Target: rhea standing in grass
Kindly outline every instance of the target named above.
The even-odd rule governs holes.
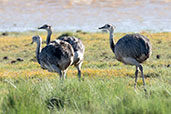
[[[148,38],[140,34],[128,34],[123,37],[115,44],[113,40],[113,35],[115,27],[110,24],[103,25],[105,26],[98,28],[101,29],[105,29],[109,31],[110,37],[109,35],[110,42],[110,46],[112,50],[115,55],[117,60],[125,64],[134,65],[136,66],[135,77],[135,82],[134,87],[135,89],[137,84],[138,70],[142,71],[141,72],[141,74],[143,82],[144,88],[145,86],[145,81],[143,71],[143,66],[140,64],[142,63],[147,59],[150,57],[151,53],[152,53],[151,48],[150,42]]]
[[[79,81],[81,78],[81,68],[83,61],[84,57],[85,47],[80,39],[77,38],[73,36],[66,35],[62,35],[60,36],[56,39],[68,42],[70,44],[71,44],[72,47],[74,51],[74,60],[72,65],[73,65],[77,68],[78,72]],[[48,34],[47,35],[46,42],[47,46],[50,42],[51,37],[52,33],[52,29],[50,25],[45,24],[45,25],[42,26],[37,29],[44,29],[46,30]]]
[[[69,43],[59,40],[52,41],[51,43],[42,49],[41,50],[42,38],[39,36],[33,36],[32,39],[32,45],[35,41],[37,43],[36,54],[37,60],[39,64],[40,64],[43,69],[46,69],[50,72],[55,72],[59,73],[60,77],[60,79],[65,79],[66,73],[68,68],[73,62],[74,56],[74,52],[72,47]]]

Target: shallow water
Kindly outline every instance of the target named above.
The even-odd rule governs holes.
[[[73,31],[80,30],[94,32],[99,31],[97,28],[107,23],[113,24],[117,27],[116,31],[121,32],[137,32],[147,30],[156,32],[161,31],[171,31],[171,0],[0,0],[0,31],[20,31],[37,30],[36,28],[46,23],[51,25],[55,31]]]

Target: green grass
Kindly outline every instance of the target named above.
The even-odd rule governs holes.
[[[26,79],[18,79],[14,80],[10,79],[6,79],[2,82],[3,86],[1,89],[3,92],[1,99],[2,103],[1,104],[1,111],[7,114],[11,114],[15,113],[20,114],[26,113],[30,114],[37,113],[45,114],[53,112],[64,113],[108,113],[122,113],[131,114],[133,113],[138,114],[146,113],[150,114],[163,113],[169,114],[171,106],[170,101],[170,91],[169,93],[170,88],[168,84],[158,84],[165,82],[162,80],[147,87],[148,92],[146,95],[141,86],[135,93],[134,89],[128,86],[130,79],[128,78],[113,78],[109,79],[101,78],[86,79],[84,82],[80,82],[76,79],[68,79],[64,81],[66,82],[62,82],[56,78],[52,79],[44,78],[38,78],[34,78]],[[54,102],[50,99],[55,99]]]
[[[142,34],[150,38],[153,48],[153,55],[143,64],[146,83],[147,93],[145,93],[143,89],[141,77],[139,75],[137,89],[138,90],[134,91],[134,77],[135,67],[125,65],[117,61],[109,46],[108,34],[96,33],[86,33],[82,32],[72,33],[67,33],[77,36],[82,40],[86,47],[85,58],[82,69],[82,74],[84,78],[84,81],[79,82],[77,76],[77,70],[73,66],[69,68],[67,75],[67,79],[64,81],[59,80],[58,74],[49,72],[41,69],[39,65],[35,60],[35,45],[30,45],[32,35],[40,34],[45,41],[46,35],[44,32],[26,32],[24,33],[8,33],[8,36],[0,36],[0,114],[39,114],[58,113],[73,114],[77,113],[90,114],[169,114],[171,107],[171,67],[167,66],[171,64],[171,39],[171,33],[151,33],[143,32]],[[11,60],[15,60],[19,57],[24,58],[24,61],[11,64]],[[115,33],[115,42],[125,34],[126,33]],[[52,39],[54,39],[62,33],[54,33]],[[156,59],[156,55],[161,55],[160,59]],[[5,55],[9,58],[6,60],[2,59]]]

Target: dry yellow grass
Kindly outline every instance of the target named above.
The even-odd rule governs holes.
[[[0,77],[30,77],[34,76],[47,77],[51,77],[58,76],[58,75],[54,73],[50,73],[46,70],[42,70],[37,62],[32,61],[32,59],[35,59],[35,51],[36,45],[30,45],[32,36],[35,34],[31,33],[30,33],[26,35],[23,34],[19,35],[14,35],[11,33],[13,35],[5,36],[1,36],[0,39]],[[85,59],[82,70],[83,76],[94,77],[98,76],[99,77],[107,77],[118,76],[120,77],[129,76],[133,77],[134,75],[135,68],[123,64],[114,59],[114,55],[110,49],[109,47],[109,43],[108,34],[96,33],[91,33],[85,34],[79,33],[75,33],[83,42],[85,44],[86,50],[85,55]],[[151,58],[146,62],[145,63],[144,67],[145,71],[145,75],[148,76],[151,74],[156,75],[162,75],[159,73],[154,72],[154,70],[159,72],[160,67],[165,67],[167,70],[167,65],[171,64],[171,52],[169,51],[171,46],[171,33],[154,33],[142,32],[141,34],[145,35],[146,36],[150,39],[153,49],[153,53]],[[68,70],[67,75],[70,77],[76,77],[77,75],[77,70],[73,67],[72,67]],[[17,62],[13,64],[9,63],[13,60],[16,60],[17,57],[21,57],[25,60],[22,62]],[[115,36],[115,42],[123,36],[126,34],[124,33],[116,33]],[[52,40],[53,40],[58,36],[61,34],[56,32],[53,36]],[[44,42],[47,34],[40,34]],[[8,56],[9,60],[3,60],[3,56]],[[161,59],[156,59],[157,54],[161,55]],[[168,73],[164,74],[168,76]],[[43,44],[44,48],[45,44]]]

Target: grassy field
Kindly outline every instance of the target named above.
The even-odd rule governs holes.
[[[155,33],[143,32],[141,33],[149,38],[152,44],[153,55],[143,64],[146,83],[147,92],[146,94],[143,90],[141,77],[138,78],[138,85],[137,92],[134,91],[134,78],[135,66],[131,66],[125,65],[117,61],[110,48],[108,34],[104,33],[89,33],[81,32],[72,34],[80,38],[83,42],[86,48],[85,55],[85,60],[82,67],[82,74],[85,81],[78,82],[77,71],[72,65],[67,72],[67,79],[63,82],[59,80],[58,74],[49,72],[41,69],[39,64],[36,62],[35,53],[36,45],[31,45],[31,39],[33,35],[39,34],[45,42],[46,34],[42,32],[25,32],[23,33],[10,33],[6,36],[0,34],[0,114],[46,114],[51,113],[80,114],[111,114],[165,114],[169,114],[171,111],[171,33]],[[127,33],[115,33],[115,43],[116,41]],[[52,40],[62,33],[53,33]],[[22,58],[24,61],[17,61],[18,58]],[[46,46],[44,42],[43,47]]]

